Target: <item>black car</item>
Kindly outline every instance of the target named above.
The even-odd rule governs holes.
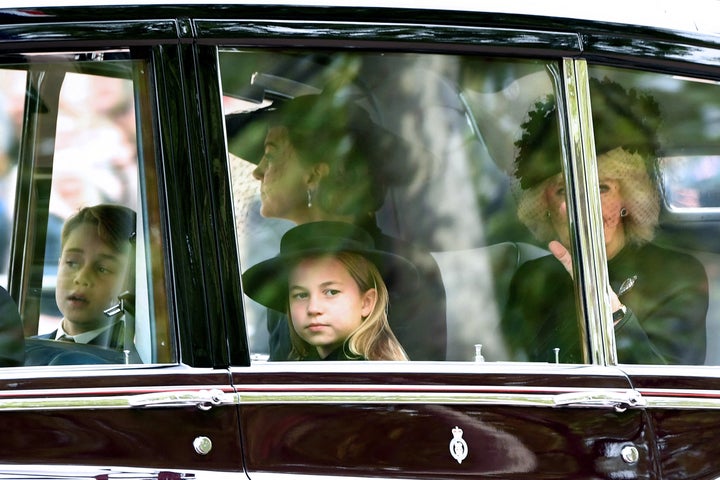
[[[465,2],[413,6],[384,2],[249,2],[227,3],[0,5],[0,287],[0,411],[0,478],[234,478],[265,479],[344,478],[623,478],[706,479],[720,477],[720,32],[720,5],[713,1],[590,10],[587,5]],[[328,220],[361,230],[388,293],[384,316],[407,360],[374,354],[341,337],[310,343],[293,302],[313,297],[295,277],[300,260],[292,258],[287,271],[259,270],[288,249],[293,233],[326,227]],[[97,206],[134,215],[127,231],[103,226]],[[381,262],[398,257],[412,267],[407,277]],[[333,328],[330,320],[307,327],[315,334]],[[334,297],[344,289],[323,287],[323,296]],[[343,355],[326,356],[329,345]]]

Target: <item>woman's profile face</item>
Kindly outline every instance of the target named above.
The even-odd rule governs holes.
[[[308,169],[302,166],[296,151],[290,142],[286,127],[276,126],[270,128],[265,140],[264,154],[260,162],[253,172],[253,176],[261,182],[261,213],[264,217],[273,218],[282,218],[301,224],[307,214],[308,206],[308,182],[309,176]]]

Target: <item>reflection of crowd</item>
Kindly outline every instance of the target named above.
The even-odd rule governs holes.
[[[126,80],[91,75],[67,74],[60,95],[54,153],[45,259],[45,272],[52,275],[57,268],[60,232],[63,222],[82,207],[106,202],[120,204],[135,209],[137,204],[137,155],[132,85]],[[25,73],[17,71],[0,71],[0,124],[10,127],[1,129],[8,134],[0,139],[0,180],[3,196],[0,200],[0,208],[5,207],[0,222],[12,222],[19,145],[22,128],[23,103],[25,99]],[[1,254],[8,251],[10,229],[2,228],[2,232],[9,232],[0,241],[0,272],[8,272],[8,257]]]
[[[14,204],[14,183],[19,143],[19,134],[21,130],[24,96],[25,75],[18,71],[4,71],[0,75],[0,196],[0,273],[6,273],[8,268],[9,240],[10,242],[12,205]]]
[[[665,190],[664,194],[669,206],[676,208],[715,208],[720,207],[720,195],[717,180],[720,176],[720,156],[705,155],[701,156],[677,156],[661,159],[661,163],[663,171],[663,185]]]

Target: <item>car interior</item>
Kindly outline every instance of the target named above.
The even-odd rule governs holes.
[[[151,298],[161,290],[153,291],[152,262],[148,237],[148,200],[144,190],[145,160],[152,160],[152,149],[143,149],[135,127],[148,101],[141,93],[143,61],[132,60],[129,50],[102,53],[42,55],[5,59],[0,69],[5,145],[3,215],[14,227],[3,230],[2,285],[16,297],[26,339],[26,362],[27,366],[94,363],[135,363],[126,355],[130,346],[137,348],[141,363],[161,363],[171,359],[165,315],[152,312]],[[105,311],[107,318],[125,325],[126,352],[76,343],[72,344],[35,338],[55,330],[62,317],[56,303],[55,293],[63,222],[81,207],[104,203],[124,205],[137,212],[133,277],[135,288],[119,296]]]
[[[254,165],[232,154],[239,142],[248,141],[240,118],[250,111],[303,94],[319,92],[340,81],[383,127],[432,152],[423,162],[404,159],[409,179],[390,188],[376,219],[382,230],[424,248],[432,254],[441,270],[447,297],[447,360],[473,361],[478,343],[486,360],[505,361],[504,341],[498,327],[511,277],[521,263],[550,253],[545,245],[539,244],[517,219],[513,187],[514,144],[532,103],[554,91],[554,74],[558,66],[539,60],[529,60],[387,53],[261,52],[229,49],[221,53],[220,62],[226,106],[226,116],[241,262],[245,267],[275,253],[281,234],[293,225],[286,221],[262,217],[258,212],[258,183],[251,175]],[[716,364],[718,311],[720,258],[714,241],[718,210],[709,197],[718,178],[717,132],[698,124],[720,113],[713,84],[655,73],[591,66],[590,74],[598,78],[608,77],[630,88],[644,89],[657,98],[663,112],[662,157],[657,160],[656,172],[662,200],[662,213],[656,241],[667,247],[690,252],[704,264],[710,281],[710,306],[707,318],[708,364]],[[265,346],[263,309],[246,298],[255,337],[250,342],[256,359],[262,359]],[[685,188],[697,192],[701,201],[689,207],[673,176],[685,175]],[[678,93],[691,101],[678,102]],[[700,168],[705,170],[703,179],[697,178]]]

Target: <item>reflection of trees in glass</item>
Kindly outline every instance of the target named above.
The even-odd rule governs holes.
[[[659,104],[662,118],[659,133],[662,154],[693,153],[701,150],[707,153],[720,153],[720,104],[719,85],[712,82],[664,74],[598,66],[590,66],[591,76],[601,78],[606,76],[616,81],[628,89],[633,88],[645,91],[651,94]]]
[[[552,85],[547,70],[547,63],[543,61],[490,59],[468,57],[463,59],[463,93],[477,129],[476,139],[469,146],[477,151],[471,156],[475,162],[475,184],[478,191],[480,205],[486,219],[486,242],[490,244],[507,241],[535,242],[524,226],[517,219],[515,214],[516,206],[510,190],[510,181],[515,169],[515,142],[520,130],[520,125],[525,119],[534,102],[552,92]]]
[[[470,58],[447,55],[350,52],[228,52],[221,53],[220,62],[224,94],[243,99],[247,107],[259,107],[261,99],[292,97],[302,93],[335,90],[337,102],[353,99],[370,113],[374,121],[406,141],[409,149],[384,160],[387,170],[401,172],[400,181],[392,181],[383,206],[378,213],[378,222],[384,232],[436,253],[454,314],[448,321],[464,349],[457,352],[458,359],[471,359],[475,349],[465,350],[464,341],[473,338],[486,345],[489,354],[498,355],[502,348],[495,329],[505,287],[519,255],[509,246],[508,250],[483,250],[487,246],[510,241],[529,241],[530,235],[518,221],[510,187],[513,170],[515,138],[533,100],[552,91],[544,62]],[[242,169],[232,168],[234,200],[247,206],[235,210],[243,264],[253,264],[245,257],[263,252],[256,244],[261,237],[267,239],[272,229],[269,219],[261,219],[247,207],[257,195],[257,189],[244,189],[253,167]],[[228,147],[233,153],[235,142],[263,142],[265,131],[254,132],[255,140],[248,140],[249,129],[244,128],[241,135],[231,134]],[[261,316],[254,322],[256,335],[264,329]],[[483,311],[481,318],[467,319],[467,312]],[[260,242],[274,249],[280,239]],[[310,142],[325,136],[308,134]],[[252,342],[258,344],[263,341],[258,335]]]
[[[720,166],[717,159],[720,149],[720,86],[715,82],[672,75],[607,67],[591,66],[591,75],[598,77],[610,77],[627,88],[633,88],[650,93],[660,105],[661,119],[659,130],[660,150],[659,155],[664,159],[658,162],[658,175],[661,180],[666,203],[678,207],[719,206],[720,202],[715,192],[720,185]]]

